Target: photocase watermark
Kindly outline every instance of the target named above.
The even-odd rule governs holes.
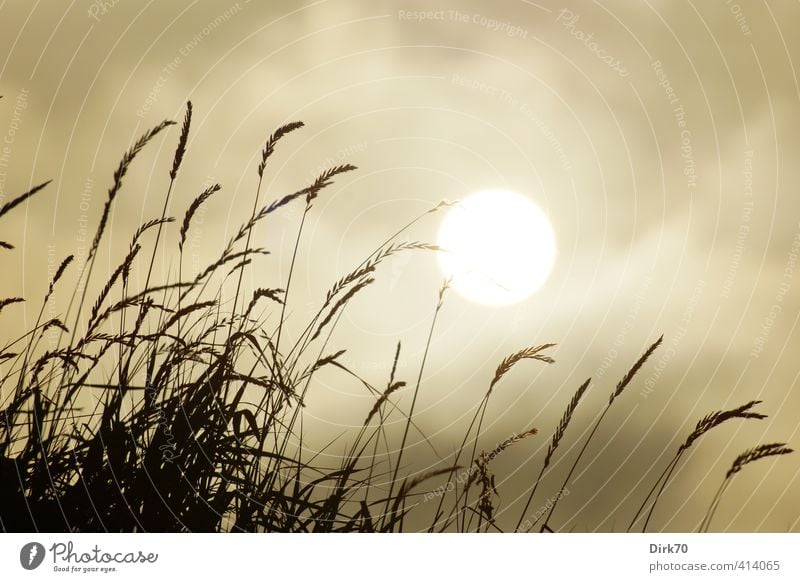
[[[17,94],[11,114],[11,119],[7,130],[0,144],[0,203],[2,203],[5,197],[5,186],[7,178],[7,169],[10,162],[12,151],[12,146],[21,127],[23,112],[27,109],[28,105],[30,90],[22,87]]]
[[[726,0],[725,3],[728,7],[730,12],[733,16],[741,32],[745,36],[752,36],[752,32],[750,28],[746,17],[744,14],[740,5],[732,0]]]
[[[154,564],[159,559],[159,553],[145,552],[141,550],[131,551],[107,551],[96,545],[86,551],[77,550],[72,541],[66,543],[60,542],[54,543],[48,550],[52,558],[53,571],[61,573],[114,573],[119,571],[118,565],[143,565]]]
[[[477,462],[473,462],[469,468],[463,470],[456,475],[455,480],[451,479],[446,483],[426,493],[423,498],[423,502],[440,497],[447,493],[454,491],[458,485],[465,485],[474,479],[474,476],[480,472],[480,467]],[[484,466],[502,454],[506,449],[526,436],[532,434],[532,432],[521,435],[513,431],[510,437],[499,444],[491,451],[485,454],[482,461]]]
[[[545,139],[558,159],[563,170],[572,171],[572,165],[568,158],[563,145],[556,136],[552,128],[537,116],[532,106],[502,88],[474,79],[457,74],[453,74],[450,79],[452,84],[466,88],[489,96],[515,109],[534,125]]]
[[[754,150],[746,150],[744,154],[743,185],[743,202],[739,228],[738,227],[735,244],[731,259],[729,263],[727,274],[722,286],[721,297],[727,299],[730,295],[738,271],[740,266],[741,259],[750,230],[750,223],[753,210],[753,162]]]
[[[619,355],[618,349],[624,345],[627,335],[633,328],[653,279],[652,275],[648,275],[645,279],[635,296],[620,330],[617,334],[614,340],[613,347],[609,349],[600,366],[595,373],[595,377],[602,377],[605,373],[612,365]]]
[[[144,565],[156,563],[159,557],[159,553],[139,551],[121,551],[105,550],[97,545],[88,550],[77,549],[73,542],[54,542],[47,551],[42,544],[37,542],[26,543],[20,550],[19,558],[21,567],[26,570],[34,570],[42,566],[49,553],[53,571],[61,573],[111,573],[118,572],[118,565]]]
[[[306,178],[308,183],[312,182],[324,172],[335,166],[351,161],[356,155],[367,150],[370,146],[369,141],[366,140],[349,144],[338,149],[335,154],[328,156],[313,169]],[[292,204],[290,208],[295,207]]]
[[[46,553],[44,546],[37,542],[29,542],[22,547],[20,551],[20,565],[26,570],[34,570],[40,566],[45,559]]]
[[[750,353],[750,358],[757,359],[763,351],[776,320],[782,311],[785,298],[791,289],[795,270],[798,265],[798,258],[800,255],[800,230],[798,230],[793,238],[778,288],[768,312],[762,321],[759,335],[755,338],[753,346]],[[798,223],[798,229],[800,229],[800,222]]]
[[[157,387],[148,383],[145,388],[145,398],[154,404],[156,408],[157,424],[158,430],[161,430],[166,440],[164,444],[159,445],[158,450],[161,452],[162,460],[169,463],[173,462],[177,456],[176,452],[177,446],[169,421],[161,405],[155,403],[159,392]]]
[[[47,267],[48,285],[52,285],[56,273],[60,263],[56,254],[56,245],[52,244],[47,244]],[[57,317],[56,299],[56,291],[55,290],[49,295],[46,307],[47,318],[51,320]],[[49,345],[51,349],[55,349],[58,343],[59,335],[59,330],[53,326],[48,330],[47,339]]]
[[[510,22],[493,18],[480,13],[470,13],[452,9],[446,10],[398,10],[397,16],[398,20],[417,22],[450,22],[475,25],[497,33],[501,33],[511,38],[527,39],[529,34],[528,30]]]
[[[91,236],[89,233],[89,219],[88,214],[91,207],[92,192],[94,186],[94,182],[91,176],[87,176],[78,201],[79,207],[79,212],[77,220],[75,264],[77,273],[82,271],[88,258],[89,246],[91,243]],[[83,290],[85,283],[82,277],[77,283],[78,287],[75,295],[79,297]]]
[[[533,514],[522,522],[516,532],[528,532],[554,505],[558,500],[571,494],[568,488],[565,488],[560,490],[553,496],[547,499],[545,503],[538,508]]]
[[[201,258],[202,256],[201,250],[203,246],[205,217],[207,210],[207,202],[205,202],[197,208],[191,222],[191,227],[188,233],[188,248],[190,252],[189,262],[192,274],[199,274],[202,268]],[[217,182],[214,177],[209,175],[206,178],[202,187],[203,191]]]
[[[94,0],[90,5],[87,12],[89,18],[93,18],[96,22],[100,22],[101,18],[100,17],[108,14],[121,0]]]
[[[144,118],[146,114],[158,100],[160,94],[170,79],[177,71],[183,62],[190,54],[196,48],[208,37],[232,18],[243,10],[243,4],[248,4],[251,0],[246,0],[242,3],[237,2],[221,13],[194,34],[190,41],[184,44],[167,64],[163,66],[156,81],[150,90],[141,106],[137,111],[137,117]]]
[[[226,10],[210,21],[192,37],[192,39],[179,49],[180,56],[187,57],[200,43],[214,32],[218,28],[229,20],[233,16],[239,13],[242,9],[241,3],[236,2]],[[251,0],[245,0],[243,4],[248,4]]]
[[[697,166],[694,157],[692,142],[692,133],[687,125],[685,110],[672,85],[668,76],[664,69],[659,59],[651,63],[651,67],[654,71],[658,80],[658,84],[665,90],[669,103],[672,107],[673,116],[680,133],[680,151],[684,164],[683,173],[687,181],[687,189],[691,191],[695,189],[697,185]]]
[[[585,32],[577,26],[580,20],[581,16],[566,8],[559,11],[555,21],[556,23],[560,23],[572,36],[583,43],[589,51],[621,77],[627,77],[630,73],[618,58],[609,53],[595,40],[593,32],[589,33]]]
[[[640,392],[640,396],[646,399],[653,391],[660,377],[677,353],[677,349],[679,345],[684,338],[691,324],[696,308],[707,285],[704,280],[698,280],[688,301],[685,309],[674,331],[671,335],[671,340],[668,346],[660,355],[654,367],[652,374],[645,380],[643,388]]]

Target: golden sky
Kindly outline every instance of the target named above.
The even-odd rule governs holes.
[[[307,126],[282,140],[265,174],[266,201],[305,186],[325,167],[348,162],[360,167],[320,195],[307,221],[288,307],[290,329],[301,329],[330,286],[403,224],[437,204],[488,188],[512,189],[537,201],[553,223],[559,254],[546,286],[523,302],[502,308],[477,305],[452,292],[445,299],[423,378],[418,421],[441,456],[451,451],[502,357],[522,347],[553,341],[556,364],[523,363],[497,387],[487,414],[484,449],[534,425],[543,431],[494,460],[501,502],[509,507],[537,472],[550,434],[576,387],[590,375],[594,382],[572,425],[563,453],[568,459],[621,376],[651,342],[664,333],[664,343],[613,410],[564,502],[564,530],[618,530],[699,417],[758,398],[769,420],[722,429],[698,445],[670,488],[657,527],[674,530],[693,528],[734,457],[746,448],[768,442],[798,443],[800,315],[800,199],[797,195],[800,123],[799,42],[792,26],[800,16],[797,3],[668,1],[532,2],[319,0],[315,2],[78,0],[69,2],[0,0],[0,203],[49,178],[54,183],[3,222],[2,238],[18,248],[4,253],[2,295],[41,296],[51,265],[71,253],[85,253],[119,158],[136,137],[165,118],[181,120],[188,99],[196,110],[188,152],[170,207],[176,217],[212,181],[224,187],[206,206],[188,249],[195,270],[215,256],[252,207],[259,152],[267,135],[281,123],[301,119]],[[330,347],[347,348],[346,361],[377,385],[385,383],[397,340],[403,341],[399,375],[410,382],[416,377],[442,277],[432,253],[403,254],[379,270],[377,282],[350,305]],[[800,464],[790,456],[741,474],[715,519],[718,529],[800,531]],[[179,128],[172,128],[134,163],[112,215],[97,279],[114,269],[136,226],[159,215]],[[373,402],[361,387],[332,372],[324,374],[306,412],[317,419],[320,445],[362,418]],[[259,243],[274,253],[250,271],[248,285],[282,287],[301,210],[288,208],[258,229]],[[443,213],[430,214],[400,239],[434,242]],[[427,443],[413,446],[408,470],[423,470],[436,460]],[[4,329],[35,317],[39,304],[32,300],[26,309],[4,312]],[[63,291],[53,309],[64,309]]]

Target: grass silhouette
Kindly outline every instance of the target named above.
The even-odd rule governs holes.
[[[217,184],[201,192],[184,213],[175,242],[169,240],[169,201],[187,151],[193,108],[188,104],[171,169],[161,217],[141,224],[110,277],[100,284],[92,280],[96,259],[115,200],[138,153],[174,122],[165,121],[144,134],[124,155],[117,168],[88,254],[65,315],[45,320],[45,305],[74,260],[66,256],[52,279],[34,325],[0,348],[0,527],[3,531],[82,532],[180,531],[405,532],[408,514],[421,511],[430,531],[498,531],[495,481],[490,462],[505,449],[538,433],[530,427],[486,452],[480,449],[481,430],[493,389],[513,367],[527,360],[551,365],[550,343],[521,349],[501,362],[458,447],[446,463],[426,473],[404,475],[403,457],[414,422],[415,404],[438,315],[446,300],[447,282],[441,287],[409,410],[403,410],[393,399],[410,388],[395,375],[402,348],[398,342],[386,387],[375,387],[341,362],[344,350],[329,354],[328,343],[346,306],[377,278],[380,265],[398,253],[440,251],[434,244],[396,240],[425,215],[415,218],[383,242],[354,269],[332,285],[323,303],[296,337],[286,337],[285,317],[298,245],[315,198],[340,175],[357,169],[350,164],[332,167],[307,186],[266,204],[261,199],[262,178],[280,141],[303,126],[298,122],[282,126],[266,139],[258,167],[252,210],[216,259],[192,278],[183,279],[184,246],[199,207],[216,202]],[[362,383],[376,398],[337,466],[325,467],[304,451],[302,415],[318,370],[332,366]],[[289,205],[304,205],[287,279],[283,288],[259,288],[244,297],[243,274],[266,249],[252,246],[254,227]],[[765,418],[749,410],[755,403],[704,418],[657,481],[630,525],[646,514],[648,521],[681,457],[701,434],[728,420]],[[575,393],[554,432],[538,478],[532,478],[520,525],[588,387],[589,379]],[[643,354],[617,386],[563,482],[563,491],[607,412],[661,342],[660,338]],[[153,267],[160,245],[170,245],[177,258],[176,275],[155,282]],[[391,447],[384,427],[391,415],[403,417],[403,438],[396,448]],[[754,449],[735,463],[736,471],[751,460],[791,452],[782,447]],[[131,271],[142,253],[149,256],[144,287],[133,288]],[[46,181],[0,207],[0,219],[47,186]],[[232,310],[224,310],[220,289],[227,280],[236,280]],[[540,530],[552,531],[558,495]],[[0,298],[0,316],[24,298]],[[41,340],[56,329],[57,345],[44,350]],[[728,475],[712,506],[717,506],[732,473]],[[13,244],[3,241],[1,252],[13,252]],[[277,316],[277,324],[266,326],[267,315]],[[437,490],[436,502],[421,502]],[[444,201],[425,214],[450,206]],[[148,238],[156,231],[148,254]]]

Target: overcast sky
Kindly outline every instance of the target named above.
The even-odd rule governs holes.
[[[515,190],[538,202],[553,222],[558,248],[557,264],[546,286],[524,302],[503,308],[480,306],[450,292],[440,314],[418,404],[419,421],[441,455],[451,451],[501,358],[521,347],[553,341],[554,366],[524,362],[498,386],[487,415],[484,449],[534,425],[543,433],[516,446],[494,462],[502,502],[510,506],[540,466],[542,449],[575,388],[588,376],[595,380],[564,445],[574,446],[629,366],[662,333],[665,342],[611,413],[565,503],[563,529],[619,529],[699,416],[759,398],[770,419],[753,426],[724,428],[701,443],[678,475],[655,524],[666,529],[693,528],[734,457],[750,446],[774,441],[798,444],[800,315],[800,199],[797,194],[800,115],[798,4],[697,2],[406,1],[226,2],[40,1],[4,0],[0,10],[0,202],[50,178],[54,184],[3,222],[3,238],[18,247],[4,259],[3,296],[42,294],[49,263],[81,250],[81,231],[93,233],[118,159],[135,137],[165,118],[180,119],[189,98],[195,106],[194,128],[171,208],[177,216],[209,182],[219,181],[224,189],[208,204],[189,252],[195,269],[215,256],[252,204],[258,154],[268,133],[284,122],[302,119],[307,127],[283,140],[265,175],[268,199],[303,187],[324,167],[349,161],[359,167],[320,196],[308,220],[288,309],[291,328],[300,329],[329,286],[399,227],[442,200],[493,187]],[[378,271],[378,282],[349,307],[333,340],[354,367],[379,386],[385,383],[397,340],[404,342],[399,371],[409,383],[416,376],[442,278],[435,255],[404,254]],[[800,531],[800,460],[791,457],[753,467],[740,476],[718,514],[716,529]],[[116,205],[101,270],[112,270],[137,224],[159,215],[178,131],[175,127],[136,160]],[[307,411],[318,418],[319,442],[361,420],[373,402],[360,387],[335,374],[324,374]],[[301,209],[289,209],[257,230],[259,241],[274,253],[251,271],[250,286],[282,287]],[[402,240],[434,241],[443,212],[421,220]],[[418,445],[408,470],[425,470],[435,459],[427,445]],[[16,324],[24,310],[2,316]]]

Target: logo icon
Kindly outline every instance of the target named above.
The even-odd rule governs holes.
[[[23,568],[27,570],[33,570],[39,567],[42,563],[45,557],[45,549],[42,544],[35,542],[30,542],[23,546],[20,552],[20,562]]]

